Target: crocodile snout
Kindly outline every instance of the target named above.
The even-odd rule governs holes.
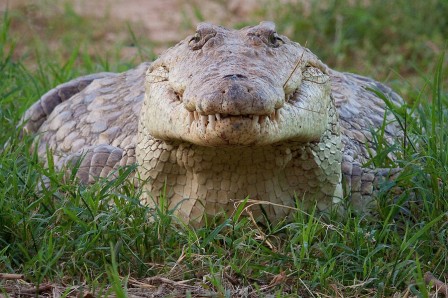
[[[188,91],[184,93],[184,104],[188,111],[195,111],[203,115],[222,114],[226,114],[234,116],[255,115],[270,115],[277,109],[283,105],[284,94],[282,88],[266,88],[266,84],[259,79],[250,79],[247,75],[238,74],[229,74],[209,82],[200,87],[206,88],[211,91],[205,92],[200,92],[200,90],[195,90],[195,96],[190,96]],[[201,94],[200,98],[197,94]]]

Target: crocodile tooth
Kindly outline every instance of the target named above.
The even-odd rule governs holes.
[[[266,118],[270,116],[262,116],[261,115],[260,120],[261,133],[264,133],[266,129],[267,120]]]
[[[217,114],[215,114],[217,120],[220,121],[221,120],[221,116],[218,112]]]
[[[197,122],[199,119],[199,115],[197,111],[194,111],[194,117]]]
[[[276,108],[274,114],[276,115],[274,117],[276,122],[277,121],[279,120],[279,110],[277,109]]]
[[[269,117],[271,121],[275,121],[275,109],[274,112],[271,113],[268,117]]]
[[[259,117],[259,123],[260,125],[265,122],[265,118],[268,116],[262,115],[260,116]]]
[[[208,121],[210,124],[211,129],[214,130],[215,128],[215,123],[216,125],[215,119],[215,115],[208,115]]]
[[[189,112],[188,118],[189,122],[189,127],[191,127],[191,126],[194,121],[194,112]]]
[[[208,121],[208,117],[204,115],[202,115],[200,116],[201,120],[200,121],[202,130],[205,131],[206,129],[206,128]]]
[[[257,124],[259,121],[259,115],[253,115],[252,122],[253,124]]]

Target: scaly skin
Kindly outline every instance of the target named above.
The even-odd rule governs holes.
[[[44,158],[47,145],[53,149],[58,164],[62,165],[88,152],[82,162],[79,176],[83,182],[91,182],[98,177],[106,177],[120,166],[137,162],[140,178],[146,179],[144,200],[149,204],[157,204],[159,196],[166,184],[168,201],[182,219],[193,224],[202,224],[205,215],[213,215],[221,211],[231,213],[236,203],[249,195],[251,199],[271,202],[262,206],[271,222],[281,220],[292,210],[281,206],[295,207],[298,202],[304,209],[315,204],[322,210],[343,199],[342,175],[347,183],[346,193],[358,209],[366,209],[375,191],[375,182],[388,175],[389,171],[382,169],[364,169],[361,165],[370,159],[365,146],[371,142],[371,130],[381,126],[385,110],[385,104],[365,88],[379,88],[398,104],[402,100],[388,88],[370,79],[331,70],[307,49],[276,33],[273,23],[262,23],[257,26],[231,30],[207,24],[200,24],[195,35],[187,38],[163,54],[152,64],[147,63],[121,74],[106,73],[78,79],[50,91],[25,114],[24,119],[31,119],[25,126],[25,130],[40,133],[39,154]],[[386,129],[386,138],[392,142],[401,132],[391,123]],[[257,216],[262,210],[257,206],[252,210]],[[63,99],[58,95],[62,90],[68,90]]]

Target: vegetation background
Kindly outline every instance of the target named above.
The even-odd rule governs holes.
[[[21,289],[37,291],[43,285],[51,284],[41,295],[110,295],[123,296],[143,290],[162,295],[174,290],[178,295],[212,294],[221,297],[240,295],[254,296],[355,297],[424,296],[437,295],[430,284],[425,283],[424,272],[429,271],[442,281],[448,280],[448,234],[447,163],[448,157],[447,94],[444,89],[447,85],[446,51],[448,32],[448,0],[411,1],[353,0],[301,1],[288,0],[264,1],[204,1],[156,0],[146,1],[18,0],[10,1],[0,0],[0,176],[0,272],[25,274],[20,281],[0,279],[0,297]],[[193,31],[197,22],[206,21],[237,28],[258,23],[262,20],[275,20],[279,32],[308,47],[332,68],[373,77],[392,86],[408,102],[408,109],[390,107],[407,131],[407,141],[393,149],[382,143],[380,131],[376,136],[382,157],[392,150],[400,159],[391,165],[406,169],[396,183],[416,194],[391,195],[388,184],[378,200],[378,216],[372,218],[353,214],[344,217],[334,214],[297,213],[294,222],[276,226],[260,227],[240,215],[241,209],[222,223],[212,223],[201,229],[193,229],[179,223],[163,205],[154,213],[138,203],[138,193],[125,180],[128,171],[124,171],[116,182],[100,182],[87,188],[65,182],[52,168],[43,168],[29,151],[31,140],[20,138],[16,127],[23,112],[46,91],[58,84],[84,74],[102,71],[124,71],[143,61],[152,60],[162,51]],[[35,190],[43,175],[50,177],[50,188],[40,193]],[[393,163],[385,157],[374,161],[379,164]]]

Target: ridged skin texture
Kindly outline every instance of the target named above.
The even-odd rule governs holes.
[[[53,150],[57,164],[61,167],[69,161],[82,161],[78,175],[84,183],[114,174],[118,167],[138,162],[138,178],[143,179],[144,199],[150,205],[158,203],[159,196],[167,186],[165,195],[170,205],[184,221],[199,225],[203,223],[205,216],[225,212],[230,214],[238,203],[247,197],[262,202],[250,208],[255,216],[264,214],[271,221],[283,220],[291,211],[291,207],[308,208],[315,205],[322,211],[342,201],[344,191],[359,210],[367,210],[380,180],[396,173],[394,169],[363,168],[362,164],[369,160],[370,156],[366,148],[372,141],[371,131],[381,126],[385,112],[385,103],[366,88],[379,89],[397,104],[402,100],[387,87],[371,79],[331,70],[307,49],[276,33],[274,24],[265,22],[257,26],[234,30],[207,24],[200,24],[195,35],[187,38],[168,50],[152,63],[144,63],[134,69],[120,74],[104,73],[80,78],[57,87],[46,94],[26,112],[24,130],[29,133],[38,132],[38,153],[44,160],[47,146]],[[402,134],[392,122],[386,128],[386,137],[391,143]]]

